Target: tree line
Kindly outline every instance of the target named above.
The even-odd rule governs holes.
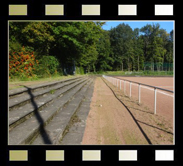
[[[144,62],[165,63],[173,63],[173,30],[169,33],[165,30],[160,28],[160,24],[148,24],[140,29],[138,28],[133,29],[127,24],[123,23],[107,31],[101,28],[106,22],[79,21],[75,22],[44,22],[38,21],[36,22],[9,22],[9,52],[20,52],[23,46],[25,51],[33,52],[37,61],[39,61],[40,67],[42,64],[42,69],[37,70],[37,74],[45,71],[45,67],[51,74],[56,71],[63,74],[65,69],[68,68],[74,67],[89,71],[87,72],[110,71],[124,70],[135,71],[143,70]]]

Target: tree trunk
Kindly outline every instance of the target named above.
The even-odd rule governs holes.
[[[121,68],[123,72],[123,60],[122,62],[121,65],[122,63],[122,68]]]
[[[138,57],[138,73],[139,71],[139,55]]]
[[[49,51],[50,47],[49,49],[49,44],[47,44],[46,49],[47,55],[49,55]]]
[[[93,67],[95,73],[96,72],[95,65],[93,63]]]
[[[90,66],[88,66],[88,74],[90,71]]]

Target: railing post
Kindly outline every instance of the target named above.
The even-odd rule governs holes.
[[[131,97],[131,80],[130,82],[130,99]]]
[[[156,94],[157,89],[155,87],[154,89],[154,114],[156,114],[156,96],[157,92]]]
[[[141,86],[139,83],[139,104],[140,102],[141,93],[140,95],[141,92],[140,86]]]
[[[124,80],[124,94],[125,94],[126,82]]]
[[[130,92],[129,93],[131,99],[132,93],[132,83],[139,85],[138,90],[138,102],[140,105],[141,101],[141,84],[144,86],[148,86],[152,88],[153,87],[154,89],[154,114],[156,114],[157,104],[157,89],[163,90],[166,91],[173,93],[175,92],[173,91],[168,90],[153,86],[147,85],[142,83],[135,82],[128,80],[119,79],[119,80],[115,78],[111,77],[110,77],[103,75],[104,78],[110,81],[113,85],[118,87],[118,85],[121,91],[122,87],[121,83],[122,84],[121,82],[123,81],[124,83],[124,93],[125,95],[126,87],[126,81],[129,81],[129,85],[130,83],[129,88]],[[120,83],[117,82],[120,81]]]

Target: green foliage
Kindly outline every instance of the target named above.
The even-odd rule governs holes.
[[[69,66],[76,65],[76,74],[84,74],[84,67],[88,73],[101,73],[107,71],[139,71],[144,69],[144,62],[151,62],[163,64],[166,63],[173,63],[173,29],[169,34],[163,29],[161,29],[159,24],[152,25],[148,24],[140,29],[136,28],[134,30],[128,25],[123,23],[108,31],[103,30],[102,27],[106,22],[81,21],[75,22],[44,22],[39,21],[35,22],[9,22],[9,52],[20,52],[23,46],[29,52],[34,52],[38,61],[40,62],[34,64],[35,71],[33,72],[34,78],[39,77],[44,77],[56,75],[63,75],[64,66]],[[27,77],[22,74],[21,78],[27,79]]]
[[[22,47],[20,43],[19,42],[15,42],[9,41],[9,52],[13,52],[17,51],[17,52],[21,51]]]
[[[149,76],[173,76],[173,71],[153,71],[155,72],[151,71],[142,71],[144,72],[140,75]]]
[[[51,89],[53,90],[50,90],[50,94],[54,94],[56,90],[55,89]]]
[[[36,68],[36,73],[39,77],[43,77],[50,76],[54,74],[57,74],[57,70],[59,66],[59,62],[57,58],[53,56],[47,56],[46,55],[42,56],[39,60],[39,64],[37,64],[35,68]]]
[[[130,64],[130,59],[134,58],[133,57],[134,52],[133,47],[133,40],[132,42],[133,35],[133,31],[130,26],[123,23],[124,24],[120,24],[116,27],[111,29],[110,32],[111,47],[113,52],[113,58],[115,62],[114,63],[113,68],[116,70],[123,70],[124,66],[126,68],[129,68]]]
[[[111,65],[112,65],[114,61],[111,56],[112,50],[111,51],[110,37],[108,32],[106,31],[102,31],[102,33],[99,40],[97,44],[97,51],[99,55],[98,56],[97,63],[96,61],[97,70],[102,71],[110,70],[112,69]]]
[[[78,66],[83,66],[88,68],[88,70],[93,70],[95,69],[96,61],[98,57],[98,53],[96,49],[96,44],[99,39],[101,32],[101,24],[92,22],[58,22],[53,25],[53,30],[55,37],[55,42],[54,46],[51,51],[53,52],[53,54],[57,56],[60,61],[63,61],[67,63],[71,63],[73,59]]]
[[[24,36],[22,40],[24,40],[29,46],[33,46],[36,49],[42,54],[48,54],[52,43],[55,41],[52,30],[52,26],[51,23],[47,22],[31,22],[25,26],[23,30],[22,28],[22,35]]]
[[[80,67],[76,67],[76,74],[81,74],[81,75],[85,74],[84,69],[81,65]]]

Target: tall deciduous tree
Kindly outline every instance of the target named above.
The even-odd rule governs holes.
[[[97,44],[98,59],[97,60],[97,70],[101,70],[103,71],[110,70],[112,69],[111,65],[112,65],[114,61],[111,57],[111,52],[110,39],[109,32],[103,30],[103,31]]]
[[[144,62],[154,62],[162,64],[167,62],[172,64],[173,60],[173,30],[168,34],[165,29],[161,29],[159,24],[148,24],[140,29],[136,28],[134,30],[127,24],[122,23],[108,31],[103,30],[102,27],[106,22],[83,21],[71,22],[41,22],[39,21],[35,22],[9,22],[9,51],[21,51],[22,46],[26,46],[26,50],[35,51],[38,58],[40,58],[44,55],[49,56],[54,55],[59,61],[60,67],[75,65],[85,67],[88,71],[113,70],[142,70]]]

